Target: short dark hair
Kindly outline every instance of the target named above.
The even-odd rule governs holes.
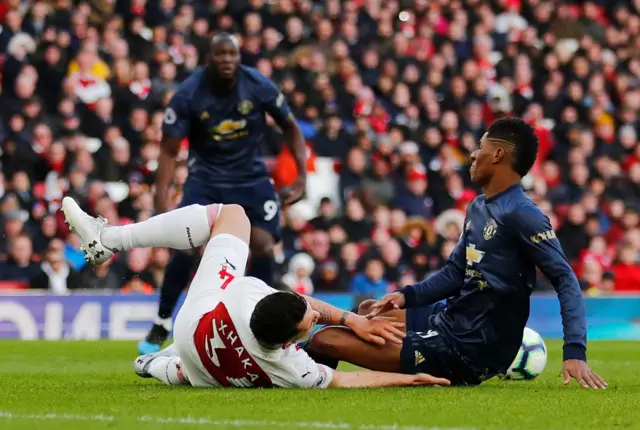
[[[492,123],[487,132],[487,137],[503,140],[513,144],[515,153],[512,168],[521,176],[525,176],[536,161],[538,150],[538,138],[534,129],[520,118],[514,117],[505,117],[499,119]]]
[[[266,346],[278,347],[292,340],[298,335],[299,331],[298,325],[302,320],[307,310],[308,305],[305,299],[295,292],[276,292],[263,298],[257,303],[250,320],[250,327],[254,335],[259,342]]]

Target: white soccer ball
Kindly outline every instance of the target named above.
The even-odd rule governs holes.
[[[507,372],[504,379],[517,380],[530,380],[535,378],[544,371],[547,361],[547,348],[541,336],[535,331],[527,327],[524,330],[522,343],[517,355]]]

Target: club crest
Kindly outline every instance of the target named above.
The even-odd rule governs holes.
[[[483,236],[485,240],[489,240],[493,238],[495,236],[497,229],[497,223],[492,219],[487,222],[487,223],[484,228],[483,232]]]
[[[238,108],[239,113],[243,115],[247,115],[252,111],[253,107],[253,105],[251,101],[247,100],[244,100],[239,103]]]

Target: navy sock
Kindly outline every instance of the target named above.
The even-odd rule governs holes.
[[[249,267],[247,271],[247,276],[255,277],[261,280],[271,287],[274,283],[274,277],[275,265],[273,260],[273,256],[252,256]]]
[[[174,252],[170,261],[166,268],[163,282],[160,293],[160,301],[158,315],[161,318],[167,318],[171,317],[180,295],[186,287],[189,282],[195,257],[187,252]]]

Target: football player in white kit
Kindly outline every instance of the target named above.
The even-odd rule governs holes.
[[[168,247],[176,249],[190,249],[206,245],[200,264],[174,325],[174,344],[159,352],[140,356],[134,362],[134,370],[141,377],[152,377],[169,385],[191,385],[197,387],[283,387],[287,388],[370,387],[428,385],[450,385],[448,380],[424,374],[410,375],[370,371],[341,372],[316,362],[294,343],[308,336],[316,324],[341,325],[349,327],[364,340],[380,344],[387,342],[401,343],[403,324],[386,319],[368,320],[362,316],[340,310],[324,302],[290,292],[276,291],[258,279],[244,276],[249,251],[250,223],[242,207],[235,205],[193,205],[155,216],[143,222],[119,227],[108,225],[105,219],[91,217],[82,210],[72,198],[64,197],[62,208],[70,228],[78,237],[88,262],[101,265],[119,251],[148,247]]]

